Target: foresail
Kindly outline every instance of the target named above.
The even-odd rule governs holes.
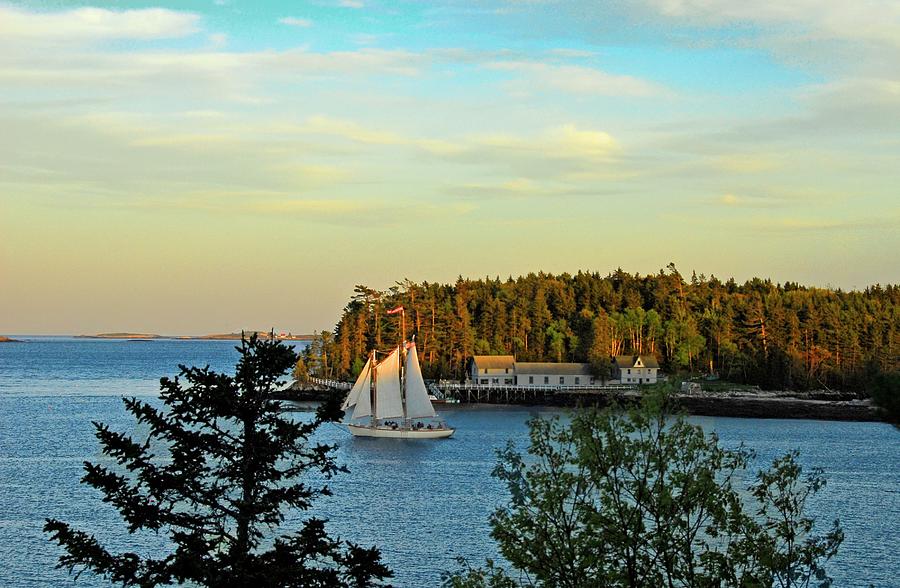
[[[371,374],[371,357],[365,365],[347,396],[341,408],[345,410],[356,405],[363,390],[367,391],[367,395],[370,390]]]
[[[367,417],[372,415],[371,396],[371,368],[369,365],[369,369],[364,370],[364,379],[361,385],[359,394],[357,400],[351,419],[355,419],[363,417]]]
[[[400,348],[398,347],[376,366],[376,419],[403,417],[403,406],[401,397],[400,376]]]
[[[406,362],[405,380],[406,404],[407,418],[423,418],[435,416],[435,411],[430,401],[419,364],[415,344],[411,343],[408,348]]]
[[[371,405],[371,380],[372,362],[370,358],[365,365],[358,378],[347,397],[344,403],[343,409],[354,408],[351,419],[371,416],[372,412]]]

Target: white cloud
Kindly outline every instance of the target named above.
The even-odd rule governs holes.
[[[409,139],[404,138],[393,132],[368,129],[352,121],[337,119],[321,116],[316,116],[310,118],[302,128],[302,132],[338,136],[359,143],[383,145],[393,145],[405,143],[409,143]]]
[[[757,0],[753,2],[742,0],[647,0],[649,5],[666,17],[688,20],[699,24],[718,25],[733,23],[785,24],[796,26],[817,36],[844,39],[854,39],[886,42],[895,45],[900,45],[900,4],[894,0]]]
[[[88,7],[49,13],[31,12],[0,5],[0,40],[33,39],[46,42],[57,41],[90,41],[114,39],[134,39],[141,40],[183,37],[198,32],[200,18],[198,14],[155,8],[118,11]]]
[[[284,17],[280,18],[278,22],[285,25],[304,28],[308,28],[313,24],[311,20],[305,18],[291,17]]]
[[[594,161],[608,160],[619,150],[618,144],[612,136],[605,132],[578,128],[574,125],[568,124],[545,131],[539,135],[531,136],[509,135],[488,135],[476,137],[473,142],[475,146],[496,151],[502,151],[514,156],[525,156],[552,159]]]
[[[573,65],[553,65],[544,63],[523,61],[500,61],[487,63],[485,67],[494,70],[516,72],[526,78],[513,88],[528,91],[546,89],[576,94],[599,96],[625,96],[642,97],[662,94],[666,91],[656,84],[632,76],[611,74],[593,68]]]
[[[215,33],[209,35],[208,38],[210,46],[214,48],[219,49],[227,45],[228,39],[228,35],[224,33]]]
[[[340,7],[358,9],[363,8],[365,5],[363,1],[359,0],[339,0],[338,4]]]

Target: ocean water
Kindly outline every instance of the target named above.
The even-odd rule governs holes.
[[[65,571],[53,568],[60,551],[40,531],[45,517],[59,518],[98,535],[101,540],[130,550],[151,551],[162,549],[165,539],[151,534],[123,539],[121,522],[95,491],[80,484],[83,461],[101,459],[90,421],[101,421],[119,430],[141,435],[121,404],[122,395],[136,395],[153,402],[161,375],[175,375],[179,363],[230,371],[237,357],[233,341],[166,341],[134,342],[61,338],[27,338],[21,344],[0,344],[0,587],[109,585],[86,573],[75,582]],[[408,587],[438,585],[442,571],[456,569],[455,557],[462,556],[475,563],[497,554],[489,534],[488,515],[507,500],[503,487],[489,475],[495,464],[495,450],[510,440],[525,447],[528,417],[560,414],[558,410],[514,407],[446,407],[441,409],[458,433],[447,441],[408,441],[353,438],[339,426],[327,425],[321,432],[322,440],[338,444],[337,459],[351,470],[329,482],[335,496],[318,501],[312,514],[329,518],[330,532],[363,545],[379,545],[386,563],[395,571],[394,585]],[[829,568],[838,586],[900,586],[900,433],[883,424],[697,417],[691,420],[716,433],[727,447],[743,443],[757,451],[760,465],[791,449],[799,448],[804,466],[822,466],[829,484],[811,505],[811,511],[823,524],[839,517],[846,533],[845,543]],[[290,513],[289,522],[305,515]]]

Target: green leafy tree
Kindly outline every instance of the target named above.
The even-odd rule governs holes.
[[[835,554],[844,537],[837,522],[826,535],[812,535],[814,521],[802,513],[808,498],[823,488],[824,481],[818,469],[805,477],[793,453],[776,460],[772,467],[759,473],[755,482],[741,492],[741,479],[753,455],[746,449],[723,449],[715,437],[679,418],[671,418],[669,393],[648,396],[639,407],[629,410],[584,411],[573,414],[570,421],[532,419],[527,457],[509,447],[500,452],[500,462],[494,473],[509,489],[510,502],[491,516],[492,534],[512,571],[491,564],[486,568],[468,568],[447,577],[446,585],[456,588],[494,586],[591,587],[595,586],[628,587],[665,586],[690,587],[752,587],[829,585],[823,564]]]
[[[377,585],[392,573],[381,564],[379,551],[328,537],[323,519],[308,517],[294,533],[280,534],[287,510],[308,511],[316,498],[331,493],[326,485],[311,485],[299,480],[305,472],[315,472],[326,480],[345,469],[335,464],[332,446],[315,443],[310,438],[322,423],[339,419],[342,413],[333,402],[323,405],[310,422],[298,422],[284,417],[273,394],[284,385],[280,380],[297,362],[295,351],[275,340],[263,340],[254,336],[242,340],[234,377],[208,369],[180,366],[179,377],[161,379],[161,409],[133,398],[123,400],[129,413],[150,431],[146,440],[138,440],[94,422],[104,456],[114,459],[116,466],[86,462],[83,482],[102,492],[104,501],[116,507],[130,534],[153,533],[166,535],[173,549],[163,554],[114,553],[91,534],[50,518],[43,529],[65,550],[57,565],[77,574],[86,570],[124,586],[151,587],[172,584],[241,587],[343,586],[360,588]]]

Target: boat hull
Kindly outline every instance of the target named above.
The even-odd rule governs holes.
[[[347,424],[347,427],[354,436],[387,438],[414,439],[426,439],[447,438],[451,436],[455,430],[451,428],[435,429],[409,429],[385,427],[376,427],[351,424]]]

